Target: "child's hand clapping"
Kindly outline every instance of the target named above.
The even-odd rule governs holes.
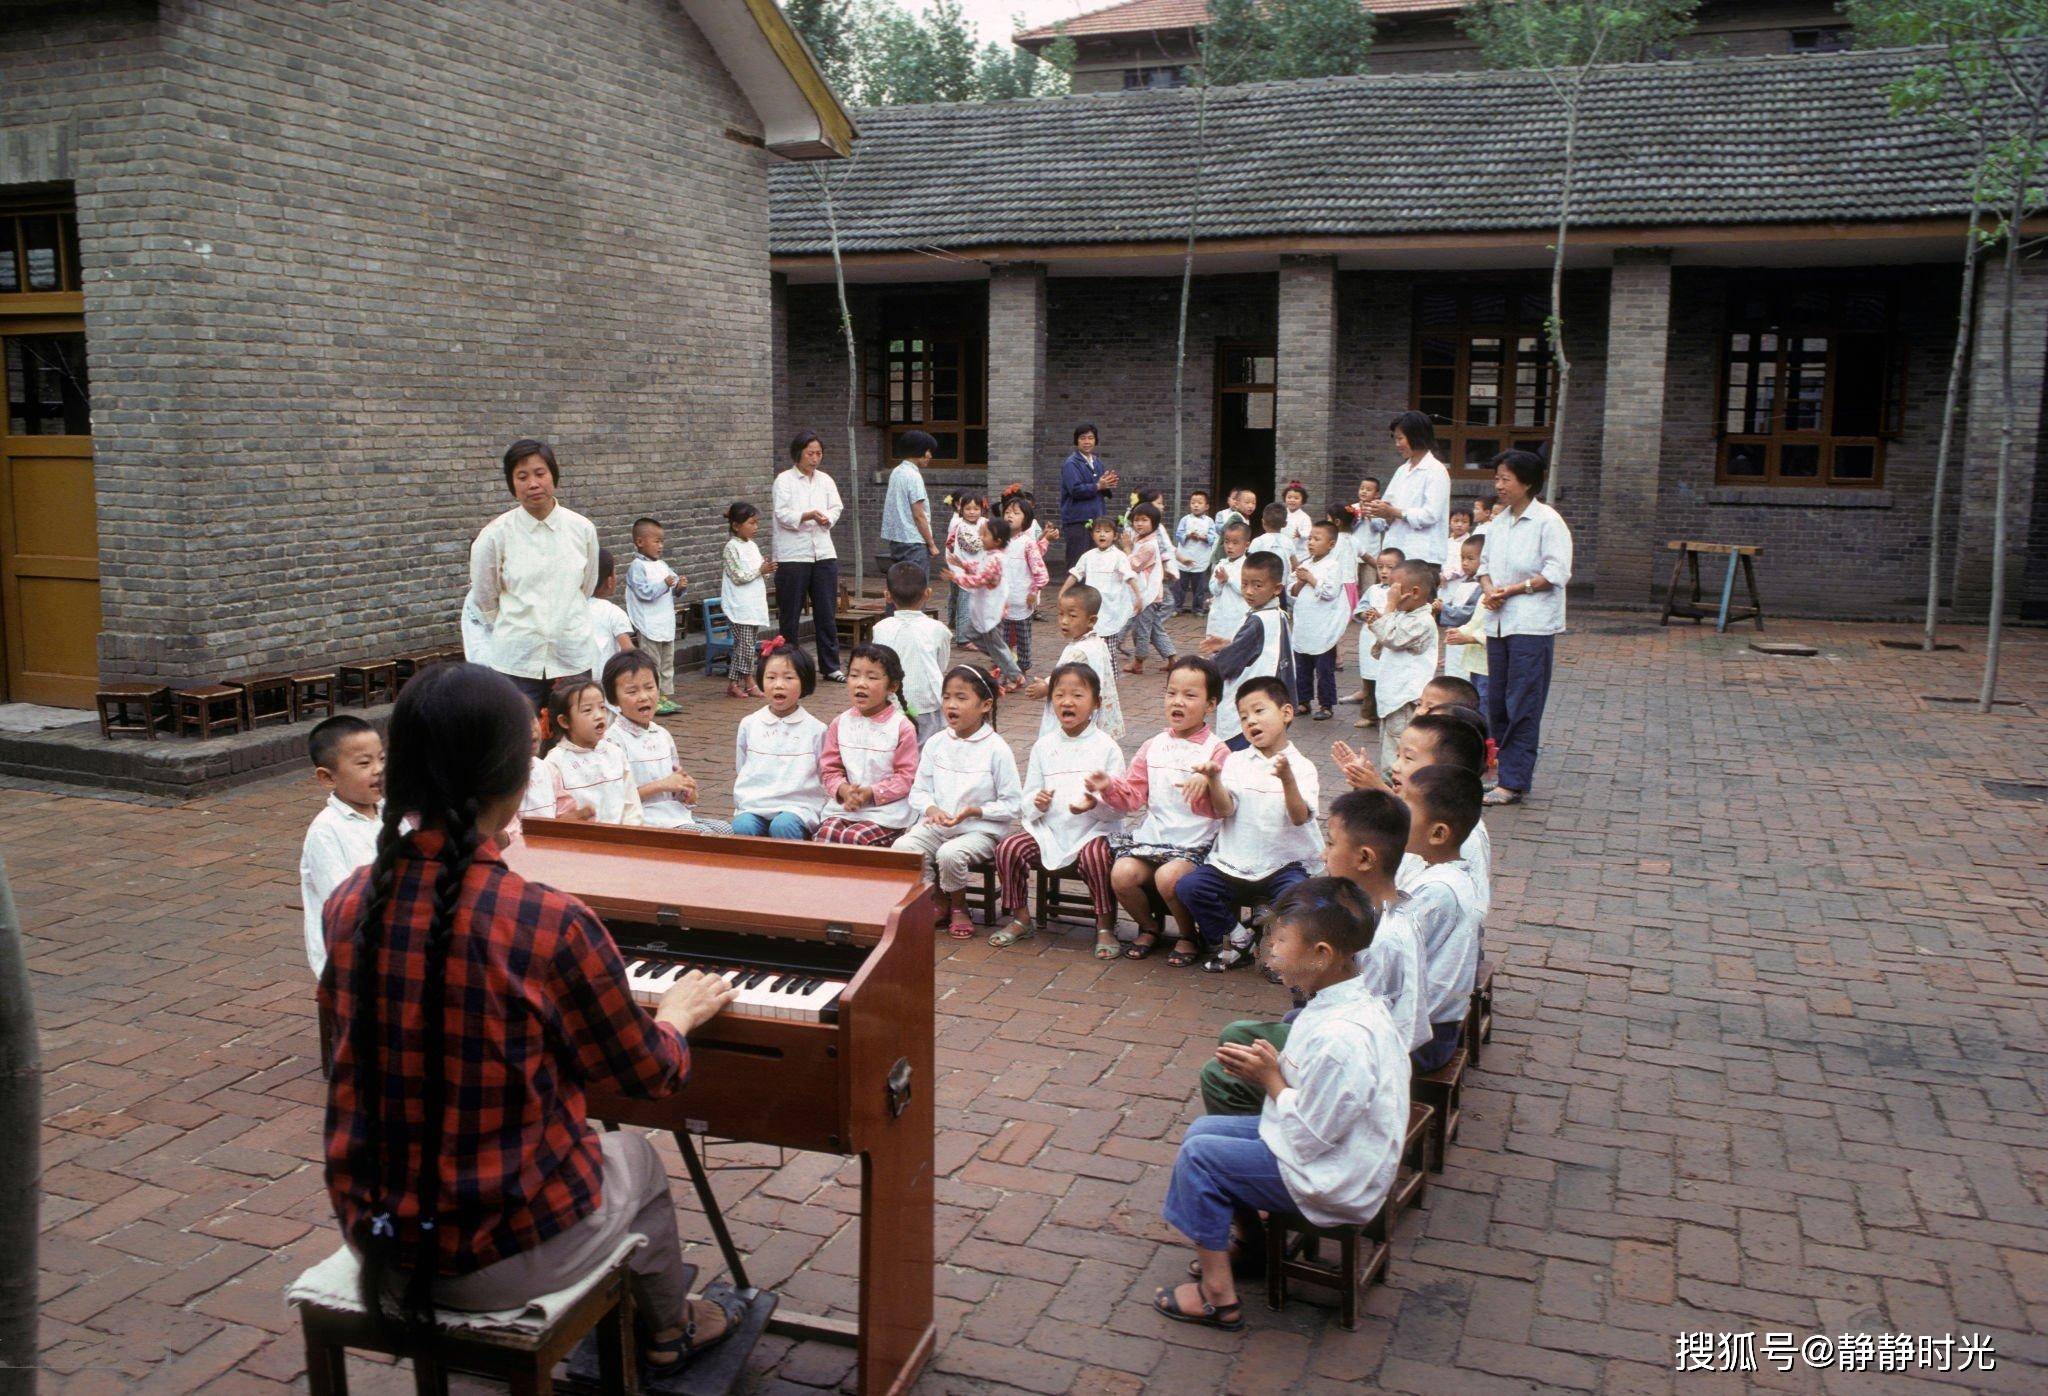
[[[1296,778],[1291,764],[1286,757],[1283,755],[1275,758],[1273,765],[1273,771],[1284,789],[1292,789],[1296,783]]]
[[[1111,783],[1111,777],[1105,772],[1098,771],[1088,775],[1084,779],[1084,786],[1091,794],[1098,795],[1105,791]]]
[[[1208,636],[1203,639],[1199,646],[1200,653],[1204,656],[1211,656],[1221,651],[1229,642],[1225,637],[1217,636]]]
[[[1367,790],[1383,790],[1388,789],[1371,764],[1345,741],[1339,740],[1333,744],[1332,755],[1348,784],[1353,788]]]
[[[1026,689],[1027,696],[1034,700],[1043,700],[1049,693],[1049,680],[1042,678],[1030,680]]]
[[[1220,1044],[1215,1055],[1225,1071],[1234,1078],[1257,1087],[1269,1096],[1275,1095],[1286,1086],[1278,1054],[1270,1041],[1256,1039],[1248,1045]]]
[[[1052,791],[1048,789],[1037,791],[1033,798],[1034,808],[1041,813],[1048,811],[1051,805],[1053,797]]]
[[[1094,795],[1084,793],[1079,799],[1069,805],[1070,812],[1074,814],[1084,814],[1096,807],[1098,802]]]

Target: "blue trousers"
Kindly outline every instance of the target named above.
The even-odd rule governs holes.
[[[1306,710],[1312,706],[1325,710],[1333,709],[1337,698],[1336,653],[1334,649],[1320,654],[1308,654],[1296,649],[1294,656],[1296,675],[1295,692],[1301,708]]]
[[[1240,906],[1262,907],[1308,877],[1307,871],[1299,864],[1290,864],[1259,880],[1242,880],[1228,875],[1205,863],[1182,878],[1175,891],[1194,919],[1202,941],[1211,946],[1220,945],[1236,925]]]
[[[737,814],[733,818],[731,832],[736,835],[803,841],[809,839],[812,826],[796,813],[781,812],[768,816],[753,813]]]
[[[1432,1041],[1410,1053],[1414,1070],[1424,1072],[1436,1071],[1450,1061],[1462,1039],[1463,1020],[1434,1024]]]
[[[1212,566],[1184,570],[1178,582],[1178,608],[1184,612],[1206,612],[1209,605],[1209,588]]]
[[[1489,637],[1486,702],[1489,732],[1498,745],[1498,784],[1505,789],[1525,794],[1531,788],[1538,753],[1541,724],[1552,675],[1555,635]]]
[[[1294,1213],[1298,1207],[1286,1189],[1273,1153],[1258,1137],[1259,1115],[1206,1115],[1189,1125],[1176,1159],[1163,1210],[1163,1218],[1201,1248],[1220,1251],[1228,1248],[1233,1217],[1238,1210]]]

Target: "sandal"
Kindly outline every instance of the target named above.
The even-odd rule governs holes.
[[[992,948],[1005,948],[1035,935],[1037,928],[1021,918],[1013,918],[1007,925],[990,936],[989,943]]]
[[[1094,957],[1100,961],[1111,961],[1121,957],[1123,953],[1122,947],[1118,941],[1113,930],[1097,930]]]
[[[947,930],[950,937],[957,940],[967,940],[973,938],[975,929],[972,919],[964,907],[955,907],[950,914]]]
[[[1198,1312],[1191,1313],[1182,1309],[1174,1292],[1160,1288],[1156,1293],[1153,1307],[1162,1315],[1174,1321],[1200,1326],[1207,1326],[1234,1332],[1245,1328],[1241,1301],[1219,1306],[1204,1302]]]
[[[1172,968],[1182,968],[1194,963],[1199,955],[1199,948],[1184,937],[1177,940],[1166,961],[1167,965]],[[1183,951],[1182,946],[1190,946]]]
[[[1495,807],[1519,804],[1525,799],[1524,792],[1513,791],[1503,786],[1497,786],[1482,797],[1482,805]]]
[[[1160,930],[1140,930],[1133,942],[1123,950],[1125,957],[1135,960],[1143,960],[1149,957],[1156,948],[1161,935]]]
[[[695,1356],[718,1346],[739,1330],[746,1315],[746,1304],[730,1291],[715,1294],[708,1291],[690,1304],[683,1333],[672,1341],[656,1341],[650,1332],[636,1321],[640,1366],[643,1376],[657,1379],[684,1369]],[[710,1303],[725,1316],[725,1326],[717,1335],[701,1342],[696,1340],[697,1326],[694,1318],[696,1302]],[[649,1359],[664,1356],[670,1360],[658,1362]]]
[[[1256,944],[1246,947],[1226,944],[1224,948],[1202,962],[1201,968],[1204,973],[1221,973],[1246,967],[1257,962]]]

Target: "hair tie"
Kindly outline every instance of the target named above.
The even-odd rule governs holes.
[[[788,642],[785,636],[778,634],[757,646],[757,656],[763,659],[788,647]]]

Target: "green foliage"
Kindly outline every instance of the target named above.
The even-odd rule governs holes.
[[[1269,7],[1273,36],[1274,78],[1310,78],[1353,75],[1365,71],[1373,39],[1373,15],[1357,0],[1271,0]]]
[[[1459,17],[1460,28],[1476,45],[1488,66],[1554,72],[1597,64],[1633,62],[1656,57],[1693,27],[1698,0],[1479,0]]]
[[[1075,54],[1073,42],[1062,37],[1037,57],[1004,41],[979,46],[956,0],[935,0],[922,14],[914,14],[889,0],[785,0],[785,13],[809,47],[842,99],[859,107],[931,102],[994,100],[1065,95]]]

